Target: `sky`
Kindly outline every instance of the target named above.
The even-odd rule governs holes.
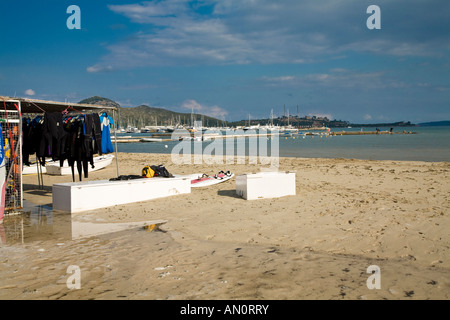
[[[102,96],[118,102],[122,107],[135,107],[143,104],[179,112],[198,112],[224,120],[264,119],[285,114],[326,116],[330,119],[345,120],[355,123],[374,123],[404,121],[419,122],[450,120],[450,0],[304,0],[206,0],[202,1],[172,0],[147,1],[61,0],[29,1],[1,1],[0,37],[2,44],[0,55],[0,95],[75,103],[92,96]],[[72,5],[78,6],[81,13],[66,10]],[[379,7],[379,13],[367,9],[372,5]],[[380,28],[368,28],[377,22]],[[80,28],[68,28],[72,25],[79,24]]]

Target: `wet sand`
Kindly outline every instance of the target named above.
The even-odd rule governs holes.
[[[280,170],[296,171],[296,195],[274,199],[245,200],[235,195],[235,179],[211,187],[194,189],[188,194],[95,210],[73,215],[78,219],[92,223],[116,223],[167,220],[157,231],[150,232],[140,228],[80,239],[71,239],[70,230],[58,227],[58,221],[70,222],[70,214],[53,213],[52,227],[48,236],[29,238],[24,241],[10,241],[0,247],[0,299],[189,299],[196,300],[223,299],[288,300],[323,299],[450,299],[450,209],[450,163],[351,160],[280,158]],[[138,154],[119,154],[120,175],[139,174],[145,165],[164,164],[172,174],[187,174],[201,172],[212,174],[224,169],[239,174],[259,171],[260,166],[247,164],[179,165],[172,163],[170,155]],[[71,182],[72,176],[44,176],[44,190],[37,188],[37,176],[24,176],[24,199],[29,203],[48,207],[52,205],[51,187],[54,183]],[[67,268],[72,265],[79,266],[81,271],[81,290],[69,290],[66,283],[68,279]],[[381,269],[381,289],[368,289],[366,282],[370,275],[366,270],[373,264]],[[115,163],[107,168],[89,174],[89,180],[103,180],[117,176]],[[4,224],[7,236],[12,234],[12,224],[17,229],[21,216],[6,216]]]

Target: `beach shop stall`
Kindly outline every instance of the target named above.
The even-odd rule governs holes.
[[[0,153],[0,180],[2,191],[0,214],[23,208],[23,189],[22,176],[24,167],[35,165],[39,186],[43,185],[42,172],[48,160],[62,165],[65,160],[72,168],[73,181],[77,177],[81,179],[88,176],[88,168],[89,160],[95,154],[115,153],[117,172],[119,174],[117,154],[117,145],[113,146],[110,138],[101,135],[104,133],[110,135],[109,125],[116,122],[117,108],[109,106],[67,103],[32,99],[0,97],[2,105],[0,109],[1,138]],[[31,163],[30,155],[34,155],[35,162]],[[103,140],[108,142],[102,144]],[[99,124],[101,129],[99,133]]]

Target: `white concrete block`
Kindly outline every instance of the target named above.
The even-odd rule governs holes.
[[[296,176],[295,172],[262,172],[254,174],[247,174],[236,176],[236,194],[247,200],[251,200],[267,198],[274,198],[292,195],[296,195]]]
[[[117,205],[144,201],[172,196],[191,192],[191,184],[189,179],[183,178],[168,178],[156,177],[154,178],[148,178],[117,181],[111,181],[107,180],[67,183],[54,184],[52,189],[53,209],[71,213],[97,209]]]

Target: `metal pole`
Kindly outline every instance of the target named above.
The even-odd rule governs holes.
[[[119,170],[119,163],[118,159],[117,144],[116,127],[118,123],[115,115],[115,111],[113,108],[113,115],[114,127],[113,125],[114,130],[115,148],[116,167],[117,171],[117,177],[121,176],[120,175]]]
[[[23,208],[23,176],[22,172],[23,164],[23,147],[22,140],[23,135],[22,128],[22,122],[21,103],[20,100],[18,104],[19,112],[19,126],[18,131],[19,133],[18,142],[20,145],[19,151],[20,153],[19,159],[20,158],[19,168],[20,174],[20,208]]]

